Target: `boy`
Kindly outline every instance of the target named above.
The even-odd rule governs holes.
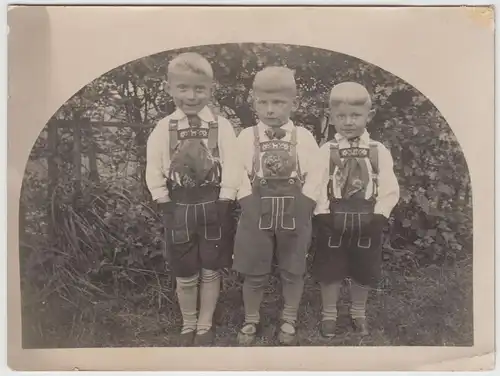
[[[320,157],[324,167],[324,181],[321,194],[315,210],[318,227],[318,243],[313,262],[313,274],[320,283],[323,309],[320,329],[323,336],[332,338],[335,334],[337,315],[337,303],[342,280],[351,278],[351,315],[354,328],[362,335],[369,335],[366,320],[366,305],[369,289],[376,286],[380,277],[382,232],[392,210],[399,200],[399,186],[393,170],[393,160],[387,148],[379,142],[371,140],[365,128],[373,116],[370,94],[361,84],[346,82],[337,85],[330,91],[330,117],[337,133],[332,141],[325,143],[320,149]]]
[[[179,343],[186,346],[191,344],[208,345],[213,342],[215,333],[212,322],[220,289],[220,278],[219,269],[230,267],[232,260],[232,250],[231,205],[234,201],[239,182],[239,165],[236,161],[236,135],[229,121],[213,114],[207,106],[211,96],[213,84],[213,71],[208,61],[196,53],[184,53],[172,60],[168,67],[166,89],[173,99],[177,109],[158,123],[148,139],[146,181],[153,199],[160,205],[164,219],[169,265],[176,278],[177,294],[183,321]],[[199,317],[197,313],[198,282],[201,273]]]
[[[295,126],[290,119],[290,115],[295,106],[297,90],[293,72],[285,67],[268,67],[255,75],[253,86],[254,106],[260,122],[256,125],[243,130],[238,137],[238,147],[245,172],[237,195],[242,211],[235,238],[234,261],[233,268],[244,276],[243,293],[245,320],[238,334],[238,342],[242,345],[252,345],[260,326],[260,308],[275,252],[281,275],[284,303],[279,329],[278,339],[281,344],[290,345],[295,342],[297,313],[303,290],[307,251],[310,245],[312,215],[321,184],[322,172],[316,166],[319,149],[313,136],[307,129]]]

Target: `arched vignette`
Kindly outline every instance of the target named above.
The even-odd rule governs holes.
[[[81,89],[57,111],[48,124],[35,144],[25,174],[23,202],[30,209],[43,195],[44,187],[32,187],[33,161],[40,157],[54,161],[45,180],[51,182],[48,188],[69,212],[80,202],[96,205],[96,201],[88,201],[92,195],[109,195],[101,188],[113,183],[127,181],[116,172],[106,170],[106,162],[98,161],[104,144],[114,143],[118,155],[128,150],[137,157],[134,163],[139,175],[144,165],[145,142],[150,131],[157,120],[173,110],[173,104],[162,89],[166,65],[173,55],[186,50],[197,51],[207,57],[213,65],[217,83],[214,95],[214,107],[238,126],[254,125],[255,117],[252,109],[250,87],[255,71],[266,64],[284,64],[295,70],[301,98],[300,105],[293,118],[296,123],[311,128],[320,143],[329,137],[326,105],[328,92],[333,84],[348,80],[363,83],[372,94],[376,115],[369,128],[372,137],[391,149],[402,191],[400,203],[394,212],[390,227],[386,232],[387,266],[399,270],[422,265],[456,262],[472,255],[472,226],[471,191],[467,165],[459,144],[446,121],[432,103],[411,85],[379,67],[350,56],[322,49],[293,45],[244,43],[200,46],[162,52],[129,62],[105,73]],[[159,256],[155,241],[144,244],[143,228],[151,228],[151,234],[160,227],[147,216],[148,209],[137,209],[149,205],[147,192],[140,183],[130,197],[120,198],[116,191],[107,197],[113,210],[108,228],[116,239],[100,236],[96,254],[85,248],[92,256],[84,262],[92,269],[103,259],[121,265],[134,265],[144,270],[152,269]],[[135,259],[135,249],[148,246],[151,250],[141,260]],[[53,235],[67,246],[72,246],[60,233]],[[84,156],[86,170],[74,169]],[[57,137],[60,142],[56,149],[48,147]],[[87,127],[91,121],[97,121],[102,127]],[[112,247],[122,249],[118,254],[109,252]],[[107,162],[119,163],[112,156]],[[53,196],[43,204],[55,202]],[[62,219],[69,219],[67,210]],[[118,238],[125,232],[125,241]]]

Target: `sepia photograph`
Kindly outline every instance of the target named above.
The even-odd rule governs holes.
[[[430,95],[418,90],[418,82],[408,81],[382,66],[343,51],[296,43],[281,43],[247,39],[237,42],[188,44],[184,47],[163,49],[125,61],[77,87],[43,124],[39,124],[22,175],[18,206],[18,251],[22,349],[293,347],[417,347],[473,347],[476,343],[474,297],[477,228],[472,194],[482,194],[472,183],[468,161],[453,126]]]

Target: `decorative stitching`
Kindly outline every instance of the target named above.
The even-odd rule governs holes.
[[[209,238],[207,232],[207,218],[205,206],[205,202],[202,206],[204,215],[204,223],[205,239],[208,240],[220,240],[222,236],[221,232],[221,228],[220,226],[218,227],[219,231],[219,234],[217,238]]]
[[[344,214],[344,223],[343,230],[339,239],[339,241],[337,245],[332,245],[331,242],[332,238],[330,235],[328,242],[328,247],[331,248],[340,248],[340,247],[342,243],[343,237],[345,233],[347,224],[347,214],[349,213],[336,213],[339,214]]]
[[[359,225],[358,227],[359,231],[358,238],[357,246],[360,248],[362,248],[367,249],[371,247],[371,237],[368,237],[368,246],[365,246],[361,245],[361,224],[361,214],[359,214],[358,217],[358,221]],[[361,213],[364,214],[366,213]]]
[[[175,230],[171,230],[172,234],[172,240],[173,244],[182,244],[186,243],[190,241],[189,230],[187,221],[190,204],[185,204],[186,206],[184,223],[185,225],[185,232],[187,239],[188,240],[177,242],[175,239]]]
[[[269,227],[262,227],[262,215],[260,216],[259,221],[259,229],[262,230],[268,230],[272,228],[273,226],[273,221],[275,210],[275,201],[273,197],[261,197],[261,205],[263,199],[271,199],[272,207],[271,218],[271,222]]]
[[[295,197],[293,196],[285,196],[280,198],[281,200],[282,205],[281,212],[281,225],[282,229],[291,230],[295,230],[296,226],[295,218],[293,215],[292,219],[293,227],[285,227],[284,222],[284,208],[285,198],[289,198],[293,200],[291,201],[295,201]]]

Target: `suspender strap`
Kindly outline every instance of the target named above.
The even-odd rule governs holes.
[[[379,171],[378,151],[378,148],[376,143],[372,142],[371,141],[369,145],[370,151],[370,161],[372,165],[373,172],[378,175]]]
[[[253,126],[254,140],[254,153],[253,157],[252,176],[252,180],[257,175],[260,170],[260,140],[258,126]]]
[[[178,133],[177,135],[178,127],[178,120],[170,119],[169,124],[169,143],[170,157],[172,157],[174,153],[177,146],[178,140]]]
[[[213,116],[215,120],[211,122],[208,123],[209,128],[207,144],[208,148],[214,157],[219,157],[218,142],[218,119],[217,117],[214,113]]]
[[[378,148],[377,143],[373,142],[369,142],[370,154],[370,160],[372,167],[373,196],[377,198],[378,192],[378,181],[379,167],[378,152]]]
[[[297,129],[295,126],[291,132],[290,145],[291,143],[290,154],[293,166],[293,170],[295,170],[300,181],[304,180],[303,179],[303,178],[300,167],[300,161],[298,157],[297,148]]]
[[[334,171],[336,166],[339,168],[343,168],[343,164],[341,160],[339,149],[339,145],[338,143],[334,143],[332,142],[330,146],[330,157],[329,172],[329,176],[333,178]]]

